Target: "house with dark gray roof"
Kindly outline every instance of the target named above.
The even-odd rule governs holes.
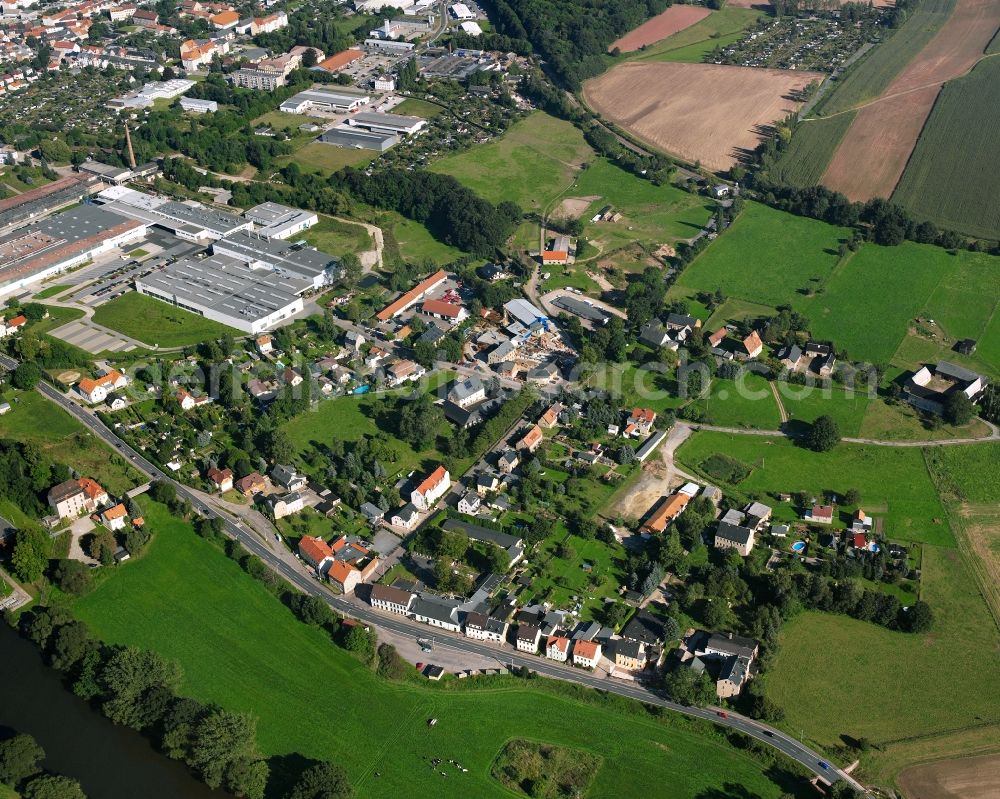
[[[460,602],[430,594],[425,594],[416,596],[410,608],[410,613],[415,620],[426,624],[459,633],[461,629],[458,613]]]
[[[714,544],[717,549],[736,549],[742,556],[747,557],[754,546],[754,530],[750,528],[723,520],[718,523],[714,540]]]

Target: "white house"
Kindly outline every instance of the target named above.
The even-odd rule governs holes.
[[[396,510],[390,520],[391,525],[408,530],[412,529],[416,524],[419,518],[419,512],[413,503],[408,503]]]
[[[516,650],[531,653],[536,653],[541,635],[541,630],[536,626],[528,624],[522,624],[518,626],[516,641]]]
[[[407,591],[389,586],[376,584],[371,587],[370,604],[376,609],[401,615],[408,615],[412,603],[416,595]]]
[[[450,472],[442,465],[440,465],[411,492],[411,502],[419,511],[427,511],[431,509],[438,499],[442,497],[449,489],[451,485]]]
[[[546,657],[559,662],[566,662],[569,656],[570,644],[570,640],[564,637],[558,636],[549,636],[547,640],[546,651]]]
[[[458,509],[460,513],[471,515],[476,515],[481,507],[481,498],[477,492],[470,491],[461,498],[458,504]]]
[[[594,641],[578,640],[574,642],[573,651],[573,664],[591,669],[596,668],[601,658],[601,645]]]
[[[461,628],[458,619],[458,602],[440,597],[429,595],[425,596],[417,596],[411,607],[411,614],[416,621],[455,632],[460,632]]]
[[[123,504],[119,504],[105,510],[101,514],[101,523],[111,531],[118,531],[124,529],[128,516],[126,508]]]
[[[282,496],[269,498],[269,503],[275,519],[277,520],[301,511],[305,506],[304,497],[296,491]]]

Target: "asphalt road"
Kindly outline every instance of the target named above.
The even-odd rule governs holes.
[[[519,653],[512,647],[479,642],[398,616],[377,611],[368,606],[334,594],[304,569],[297,561],[289,562],[264,543],[258,535],[232,522],[229,517],[208,504],[195,492],[171,478],[120,439],[92,414],[47,384],[39,383],[37,388],[48,399],[58,404],[84,424],[88,429],[152,479],[168,481],[174,485],[178,495],[188,500],[199,514],[221,517],[226,532],[275,572],[305,593],[321,597],[339,613],[399,634],[426,637],[433,633],[436,646],[454,647],[497,659],[500,663],[527,668],[544,676],[571,681],[597,689],[611,692],[734,729],[768,744],[799,763],[827,782],[845,779],[860,791],[865,789],[851,777],[831,764],[825,769],[819,764],[828,762],[823,756],[782,732],[730,711],[722,718],[718,709],[687,707],[671,701],[659,692],[643,686],[608,678],[599,678],[578,668]],[[10,369],[18,363],[8,356],[0,355],[0,365]]]

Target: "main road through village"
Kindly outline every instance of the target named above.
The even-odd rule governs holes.
[[[260,534],[248,530],[230,516],[207,501],[204,495],[174,480],[123,441],[94,415],[45,382],[36,387],[44,397],[59,405],[151,479],[168,482],[174,486],[179,496],[187,499],[199,514],[219,517],[223,522],[225,531],[276,573],[303,592],[320,597],[339,613],[402,635],[427,636],[427,626],[403,617],[379,612],[355,599],[333,594],[282,546],[276,552]],[[720,709],[688,707],[668,700],[661,693],[642,685],[610,678],[599,678],[579,669],[519,653],[508,646],[483,643],[435,629],[435,645],[451,647],[495,659],[501,664],[527,668],[543,676],[575,682],[596,689],[614,693],[731,728],[761,741],[796,761],[827,782],[846,780],[858,790],[867,793],[863,786],[847,773],[831,764],[820,754],[780,731],[728,710],[720,717]],[[16,368],[18,361],[0,354],[0,365],[8,369]]]

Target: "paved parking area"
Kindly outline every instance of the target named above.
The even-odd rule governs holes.
[[[129,340],[97,325],[81,320],[76,320],[50,331],[51,335],[88,352],[95,354],[105,351],[118,352],[126,352],[135,348],[135,344]]]

